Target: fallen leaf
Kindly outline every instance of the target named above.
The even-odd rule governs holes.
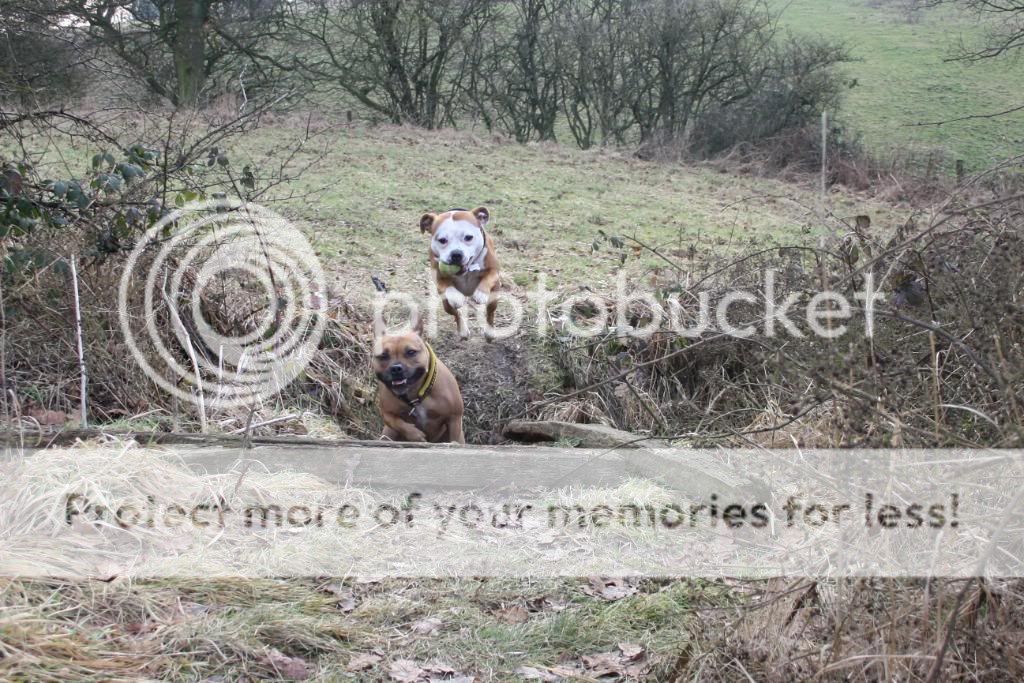
[[[528,611],[522,606],[515,605],[511,607],[499,609],[494,613],[498,620],[508,624],[518,624],[525,623],[529,617]]]
[[[560,681],[561,677],[548,671],[528,666],[520,666],[513,672],[526,680],[536,680],[549,682]]]
[[[441,676],[451,676],[455,675],[456,671],[453,667],[443,663],[431,663],[423,666],[424,671],[430,674]]]
[[[645,650],[641,645],[633,643],[619,643],[618,648],[622,654],[627,660],[632,661],[641,658],[644,654]]]
[[[594,677],[599,677],[609,675],[621,675],[624,668],[619,656],[614,653],[600,653],[593,655],[586,655],[581,658],[582,663],[587,670],[588,674]]]
[[[439,618],[434,617],[430,617],[421,620],[413,624],[412,629],[413,633],[423,636],[430,636],[435,634],[442,629],[443,623]]]
[[[362,671],[370,668],[382,661],[382,656],[373,654],[364,653],[355,655],[349,662],[346,668],[347,671],[352,672]]]
[[[630,596],[636,593],[637,589],[631,586],[617,585],[609,586],[600,591],[600,596],[605,599],[611,601],[619,600]]]
[[[548,669],[550,672],[561,678],[574,679],[578,679],[581,672],[577,669],[564,666],[555,666]]]
[[[589,577],[590,586],[582,588],[584,593],[610,601],[619,600],[637,593],[636,587],[628,584],[625,579],[617,578],[606,579],[601,577]]]
[[[343,612],[347,613],[353,611],[356,607],[358,603],[353,593],[349,592],[349,594],[341,597],[340,598],[337,603],[337,607]]]
[[[428,683],[475,683],[476,679],[475,676],[463,675],[441,678],[430,678]]]
[[[389,670],[389,675],[392,679],[401,683],[415,683],[419,678],[425,674],[424,670],[412,660],[400,659],[392,663]]]
[[[288,656],[275,649],[271,649],[269,653],[263,657],[265,664],[272,668],[279,677],[289,680],[307,680],[310,676],[307,666],[305,661],[300,658]]]
[[[323,585],[321,589],[325,592],[332,594],[338,598],[336,605],[341,611],[346,613],[354,610],[358,603],[355,596],[354,592],[343,584],[337,583]]]
[[[201,604],[190,602],[184,602],[179,604],[183,614],[187,616],[199,616],[207,614],[210,612],[210,607]]]
[[[531,611],[541,611],[548,610],[558,612],[565,610],[568,606],[567,602],[548,596],[542,596],[542,597],[531,599],[528,605]]]
[[[649,674],[651,667],[648,663],[640,663],[628,666],[623,670],[623,674],[628,678],[633,679],[642,679]]]

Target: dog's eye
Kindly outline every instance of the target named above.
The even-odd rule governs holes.
[[[406,350],[405,355],[410,358],[416,356],[418,352],[415,348],[410,348]]]
[[[438,242],[443,245],[447,244],[448,240],[447,238],[443,237],[442,237],[438,239]]]
[[[377,361],[387,361],[389,358],[389,354],[386,352],[376,356]]]
[[[465,235],[464,240],[467,242],[471,242],[473,239],[473,235]]]

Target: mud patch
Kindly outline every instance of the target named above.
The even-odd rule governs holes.
[[[529,401],[538,397],[537,389],[530,389],[538,380],[537,369],[547,366],[551,361],[543,357],[524,335],[488,343],[482,336],[474,336],[466,340],[461,339],[453,332],[443,333],[431,341],[438,355],[454,374],[462,391],[465,405],[464,429],[468,443],[493,444],[508,442],[500,433],[505,423],[525,410]]]

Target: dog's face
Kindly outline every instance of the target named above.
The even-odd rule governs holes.
[[[429,354],[425,342],[415,330],[406,333],[390,335],[384,334],[376,336],[374,341],[373,356],[371,364],[374,372],[378,379],[398,394],[404,393],[405,389],[416,382],[426,373],[429,366]]]
[[[483,229],[489,219],[489,213],[486,208],[480,207],[472,211],[457,209],[438,214],[428,213],[422,216],[420,222],[421,231],[432,234],[431,248],[432,252],[439,262],[453,266],[459,266],[464,271],[482,270],[487,251]]]

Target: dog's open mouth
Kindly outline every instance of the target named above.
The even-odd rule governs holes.
[[[378,373],[377,376],[380,381],[393,390],[400,394],[406,390],[408,386],[416,382],[425,375],[426,369],[422,367],[417,367],[405,377],[392,375],[389,373]]]

